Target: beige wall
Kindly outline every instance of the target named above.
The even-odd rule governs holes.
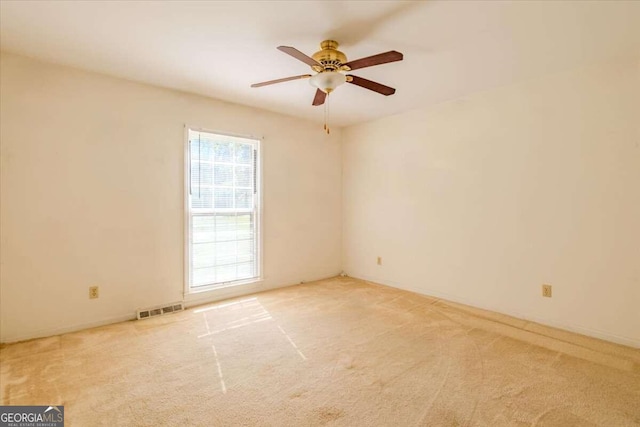
[[[4,53],[0,60],[1,120],[1,230],[0,339],[4,342],[59,332],[133,317],[136,309],[183,299],[183,162],[184,124],[233,133],[263,136],[264,232],[264,284],[225,291],[207,297],[222,297],[331,276],[340,272],[341,206],[340,132],[327,139],[317,124],[268,112],[35,61]],[[100,285],[100,299],[88,300],[88,286]]]
[[[316,124],[264,111],[2,54],[0,62],[1,136],[0,340],[12,341],[130,318],[136,309],[183,299],[183,124],[223,131],[264,136],[264,283],[202,296],[216,299],[333,275],[341,270],[340,241],[343,228],[342,266],[351,275],[522,317],[640,347],[640,63],[619,61],[577,70],[490,91],[428,109],[418,110],[345,129],[341,153],[339,132],[327,140]],[[539,294],[542,282],[554,285],[553,299],[543,299]],[[88,286],[96,284],[102,289],[99,300],[87,299]],[[376,256],[382,256],[383,266],[376,266]]]
[[[343,268],[350,275],[517,316],[640,347],[640,67],[637,61],[622,61],[596,65],[478,94],[433,108],[419,110],[348,128],[343,133]],[[553,298],[541,298],[542,283],[553,284]],[[382,256],[383,265],[376,265],[376,257]]]

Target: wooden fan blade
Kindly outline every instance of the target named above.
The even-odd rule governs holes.
[[[347,75],[348,79],[347,80],[348,83],[351,83],[359,86],[387,96],[394,94],[396,91],[396,89],[383,85],[379,83],[356,76],[352,75]]]
[[[278,46],[277,49],[303,62],[311,66],[318,65],[316,66],[321,66],[321,64],[312,58],[308,56],[296,49],[292,47],[288,46]]]
[[[391,51],[383,53],[363,58],[348,62],[342,65],[348,66],[352,70],[373,66],[392,62],[399,61],[403,59],[403,54],[399,52],[395,51]]]
[[[314,106],[318,106],[324,104],[327,94],[321,90],[317,89],[312,105]]]
[[[304,74],[306,75],[301,75],[284,78],[268,81],[252,84],[251,87],[255,87],[253,88],[284,82],[294,80],[308,78],[312,76],[309,74]]]

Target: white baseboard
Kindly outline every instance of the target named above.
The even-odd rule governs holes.
[[[236,287],[222,288],[205,292],[186,295],[183,302],[187,308],[229,299],[271,290],[283,288],[298,285],[302,282],[298,279],[281,280],[279,285],[271,286],[265,285],[267,277],[259,282],[250,283]],[[308,283],[333,278],[340,274],[334,274],[329,276],[303,281],[303,283]]]
[[[183,304],[187,308],[256,293],[300,284],[300,279],[293,279],[278,281],[283,285],[269,286],[265,286],[263,281],[251,283],[234,287],[229,287],[205,292],[186,295],[183,299]],[[130,320],[135,320],[137,317],[135,312],[107,318],[97,321],[56,328],[39,330],[33,333],[22,335],[10,335],[3,337],[1,342],[5,344],[64,334]],[[308,280],[309,282],[321,280],[337,276],[337,274],[331,276]]]
[[[2,342],[3,344],[53,336],[97,327],[136,319],[136,313],[131,313],[131,314],[116,316],[97,321],[50,329],[44,329],[25,335],[10,335],[3,338]]]
[[[598,330],[551,319],[545,319],[525,313],[517,312],[499,307],[483,305],[465,298],[441,292],[428,290],[428,291],[411,286],[407,286],[391,280],[383,280],[365,275],[357,275],[349,275],[355,278],[396,288],[457,303],[498,313],[556,328],[631,347],[640,348],[640,341],[629,337],[622,336],[604,331]]]

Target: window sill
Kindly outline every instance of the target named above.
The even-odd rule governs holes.
[[[199,303],[206,302],[210,300],[217,300],[238,295],[246,294],[253,289],[250,288],[255,287],[256,292],[263,283],[263,278],[256,278],[246,280],[229,283],[227,284],[204,287],[201,289],[190,289],[185,292],[183,300],[188,305],[194,305],[194,303]]]

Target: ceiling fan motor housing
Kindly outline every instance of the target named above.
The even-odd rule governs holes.
[[[342,70],[349,71],[341,66],[347,62],[347,58],[345,54],[337,49],[339,45],[335,40],[325,40],[320,44],[321,50],[313,54],[312,58],[323,65],[321,66],[315,65],[311,67],[317,72]]]

